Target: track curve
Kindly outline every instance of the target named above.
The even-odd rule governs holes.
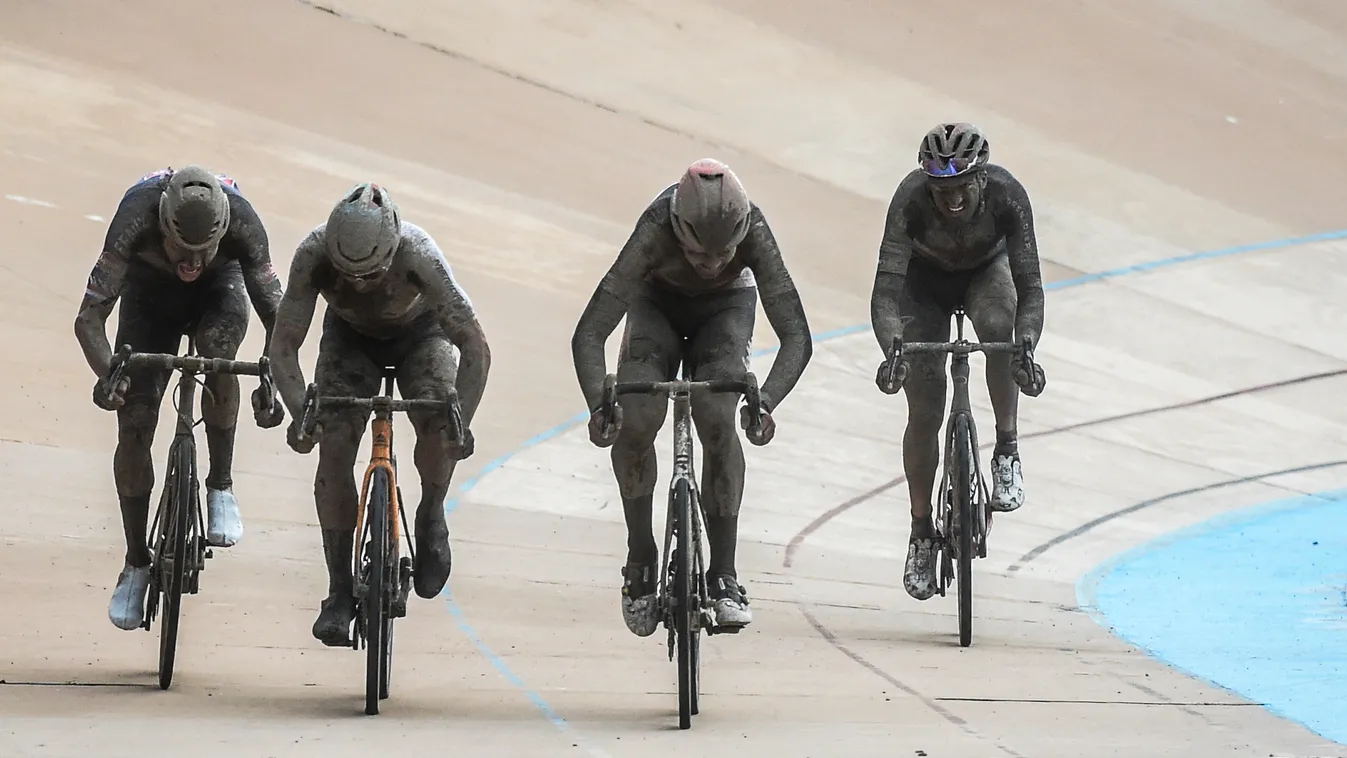
[[[1077,608],[1074,579],[1109,554],[1205,517],[1285,494],[1340,487],[1344,411],[1334,402],[1347,369],[1344,243],[1327,230],[1341,226],[1336,177],[1347,167],[1347,146],[1324,138],[1347,117],[1347,76],[1335,54],[1347,37],[1347,10],[1311,0],[1252,0],[1216,12],[1193,0],[1139,0],[1124,12],[1104,3],[954,4],[967,17],[954,66],[944,5],[860,2],[523,0],[489,4],[337,0],[203,4],[12,0],[0,6],[0,221],[8,234],[0,281],[0,346],[10,363],[0,379],[0,478],[12,503],[0,518],[0,594],[19,619],[0,633],[0,755],[143,755],[147,742],[202,755],[366,755],[372,746],[482,754],[626,756],[683,749],[757,755],[1077,756],[1344,755],[1345,750],[1236,697],[1173,672],[1114,639]],[[282,271],[294,247],[350,183],[375,177],[394,192],[405,212],[439,239],[483,318],[496,359],[471,461],[461,469],[451,522],[456,556],[449,598],[414,604],[399,630],[397,691],[377,718],[360,718],[361,656],[320,647],[307,633],[325,585],[311,497],[312,460],[290,454],[279,435],[241,428],[235,480],[246,521],[244,543],[217,555],[185,614],[174,690],[152,693],[153,635],[117,632],[106,620],[106,598],[121,562],[110,470],[113,424],[87,401],[91,378],[68,331],[80,293],[119,193],[146,170],[195,161],[234,175],[262,212]],[[573,321],[643,205],[689,162],[709,154],[733,164],[772,222],[823,342],[801,386],[780,410],[778,440],[751,456],[740,557],[758,617],[750,633],[707,642],[704,714],[689,733],[671,730],[673,671],[658,646],[628,635],[616,607],[623,536],[605,456],[562,427],[579,403],[567,347]],[[862,328],[884,208],[921,132],[941,118],[976,119],[1033,195],[1047,277],[1092,284],[1050,293],[1043,356],[1049,392],[1022,407],[1028,507],[998,523],[980,587],[978,643],[958,651],[948,604],[911,602],[898,585],[904,498],[894,493],[903,405],[866,390],[878,351]],[[1312,171],[1266,146],[1290,142],[1321,145]],[[1291,238],[1301,243],[1216,257],[1189,252]],[[1098,527],[1025,558],[1071,530],[1107,517]],[[261,348],[256,321],[242,352]]]

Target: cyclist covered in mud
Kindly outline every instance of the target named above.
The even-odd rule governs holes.
[[[148,510],[155,477],[151,450],[163,395],[172,372],[147,370],[128,371],[116,387],[107,385],[113,353],[104,329],[115,303],[121,301],[116,343],[140,352],[178,353],[183,335],[193,336],[200,356],[234,359],[247,330],[250,300],[270,336],[283,290],[269,255],[268,237],[256,211],[231,179],[190,164],[180,170],[166,169],[146,175],[126,191],[109,226],[102,251],[88,279],[74,329],[89,366],[97,377],[92,399],[99,408],[117,412],[118,442],[114,456],[114,479],[119,498],[127,551],[109,608],[110,620],[121,629],[136,629],[143,621],[152,558],[147,545]],[[242,525],[238,504],[232,490],[232,460],[239,400],[239,381],[236,375],[218,374],[207,376],[201,401],[209,459],[207,477],[207,541],[215,547],[231,547],[241,539]],[[274,426],[282,421],[280,406],[268,403],[257,415],[258,422]]]
[[[451,571],[451,555],[444,506],[456,462],[472,454],[472,437],[468,429],[484,392],[490,361],[489,348],[470,301],[458,285],[441,250],[424,230],[401,219],[397,206],[384,187],[360,183],[334,206],[326,223],[313,230],[296,250],[271,347],[275,384],[292,417],[286,440],[295,451],[305,454],[318,444],[315,496],[330,586],[312,630],[313,636],[329,646],[347,646],[355,609],[352,564],[358,502],[354,468],[370,413],[358,410],[319,410],[317,432],[309,438],[300,426],[306,386],[297,354],[311,324],[320,293],[326,308],[314,379],[320,395],[370,397],[380,393],[384,369],[394,369],[399,393],[407,399],[447,399],[455,390],[460,400],[465,435],[461,443],[451,439],[447,416],[432,411],[408,414],[416,434],[414,462],[421,479],[421,499],[415,516],[416,558],[414,584],[417,595],[431,599],[441,592]]]
[[[610,418],[602,406],[606,340],[625,315],[626,325],[616,374],[619,381],[659,381],[675,379],[681,362],[686,376],[694,380],[742,379],[747,372],[758,295],[782,347],[762,387],[763,429],[748,436],[755,445],[768,444],[776,431],[770,415],[799,380],[812,354],[812,342],[801,300],[763,213],[750,200],[737,177],[724,163],[706,158],[691,165],[678,182],[657,195],[639,218],[635,229],[592,296],[576,328],[571,346],[578,379],[591,413],[590,440],[599,447],[613,446],[611,457],[628,531],[628,557],[623,571],[622,612],[629,630],[642,637],[653,633],[658,623],[656,600],[658,551],[652,532],[652,505],[657,482],[656,436],[667,416],[667,396],[624,395]],[[749,605],[735,568],[738,517],[744,485],[745,461],[735,427],[736,394],[695,394],[692,399],[692,417],[704,450],[701,489],[710,549],[707,579],[717,625],[743,627],[752,620]],[[741,424],[747,429],[750,408],[743,408]]]
[[[908,341],[948,341],[954,308],[964,306],[979,341],[1039,341],[1043,324],[1044,298],[1031,206],[1026,190],[1007,169],[989,163],[988,141],[976,126],[966,123],[939,124],[924,136],[918,154],[919,165],[900,184],[891,201],[881,245],[871,303],[872,329],[886,357],[896,336]],[[939,463],[939,432],[944,419],[947,385],[944,355],[914,355],[897,367],[897,382],[887,382],[887,357],[877,374],[876,383],[887,395],[906,389],[909,413],[903,440],[903,462],[910,495],[912,523],[904,576],[905,591],[918,600],[929,599],[936,589],[931,498]],[[1024,490],[1017,443],[1017,389],[1032,397],[1041,394],[1046,379],[1039,365],[1024,365],[1015,355],[995,354],[986,356],[986,379],[996,421],[996,442],[992,458],[992,510],[1010,512],[1024,504]]]

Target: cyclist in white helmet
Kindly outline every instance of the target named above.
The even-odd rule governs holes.
[[[871,301],[872,327],[886,355],[897,335],[908,341],[948,341],[954,308],[964,306],[980,341],[1039,341],[1043,324],[1044,298],[1031,206],[1026,190],[1008,170],[989,162],[988,142],[977,126],[967,123],[944,123],[928,131],[918,151],[918,166],[900,183],[889,206]],[[904,576],[905,591],[918,600],[929,599],[936,589],[931,498],[939,462],[939,430],[944,419],[947,383],[944,357],[920,354],[906,359],[897,369],[897,382],[888,383],[887,358],[876,375],[880,391],[890,394],[906,389],[909,413],[903,440],[903,463],[909,489],[912,523]],[[1010,512],[1024,504],[1024,488],[1017,442],[1017,392],[1037,397],[1046,383],[1041,366],[1021,367],[1015,356],[1002,354],[986,357],[986,379],[996,421],[996,444],[992,456],[992,510]]]
[[[104,328],[114,306],[121,301],[115,346],[129,345],[137,352],[178,353],[183,335],[195,336],[197,352],[204,357],[234,359],[247,330],[250,300],[270,338],[282,288],[269,254],[268,237],[259,216],[232,179],[191,164],[178,170],[164,169],[147,174],[125,192],[107,230],[102,251],[89,276],[74,328],[88,364],[97,377],[92,400],[98,407],[117,413],[118,440],[113,466],[126,542],[125,561],[109,605],[109,618],[119,629],[134,630],[143,623],[151,560],[147,537],[150,500],[155,478],[151,451],[163,396],[171,371],[129,370],[117,387],[107,385],[113,353]],[[218,373],[204,379],[206,388],[201,407],[209,456],[209,470],[206,476],[207,542],[214,547],[232,547],[242,538],[240,510],[232,490],[232,463],[239,398],[238,376]],[[280,407],[269,404],[256,415],[259,423],[275,427],[284,419]]]
[[[613,446],[612,459],[628,530],[628,556],[623,571],[622,612],[629,630],[642,637],[653,633],[657,625],[656,593],[658,550],[652,532],[652,509],[656,480],[655,439],[667,416],[667,397],[625,395],[610,420],[601,409],[602,385],[606,374],[604,344],[624,315],[627,319],[617,374],[619,381],[661,381],[675,378],[681,363],[691,380],[742,379],[747,371],[758,296],[782,345],[762,388],[763,434],[749,436],[755,446],[769,443],[775,428],[770,416],[796,384],[812,355],[812,341],[801,300],[762,212],[751,202],[737,176],[722,162],[705,158],[689,166],[679,181],[661,192],[642,213],[630,237],[596,289],[575,330],[571,346],[578,379],[591,413],[590,438],[599,447]],[[693,421],[704,447],[701,491],[710,550],[707,580],[717,626],[743,626],[752,621],[747,596],[738,580],[735,564],[738,518],[744,483],[744,458],[733,419],[738,396],[695,394],[692,399]],[[740,424],[748,423],[745,407]]]
[[[299,427],[306,386],[297,353],[310,327],[319,294],[327,304],[314,379],[321,395],[369,397],[380,393],[383,369],[394,368],[399,392],[405,398],[445,399],[453,389],[458,393],[466,433],[485,389],[490,361],[489,348],[471,302],[453,278],[451,268],[438,246],[422,228],[403,220],[387,190],[377,184],[359,184],[334,206],[326,223],[313,230],[296,250],[277,320],[271,353],[276,387],[292,417],[286,440],[295,451],[305,454],[318,444],[315,497],[329,579],[328,593],[311,632],[328,646],[347,646],[355,609],[351,560],[358,501],[354,468],[369,414],[358,410],[319,411],[318,430],[312,439]],[[416,512],[414,586],[419,597],[433,598],[441,592],[451,571],[451,556],[444,506],[456,462],[472,454],[471,432],[462,445],[451,444],[443,414],[409,413],[416,434],[415,465],[421,479],[421,499]]]

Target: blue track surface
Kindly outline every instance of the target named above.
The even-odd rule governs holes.
[[[1339,743],[1347,744],[1347,489],[1272,503],[1221,517],[1165,537],[1117,557],[1085,577],[1079,587],[1080,605],[1097,611],[1116,634],[1164,662],[1234,692]]]

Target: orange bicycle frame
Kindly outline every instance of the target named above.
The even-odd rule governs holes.
[[[396,550],[401,538],[401,513],[395,469],[392,464],[392,422],[391,413],[385,418],[382,413],[376,413],[371,421],[372,442],[371,458],[364,475],[357,513],[356,543],[353,549],[353,561],[359,558],[359,537],[364,532],[370,482],[375,471],[381,468],[387,472],[389,491],[389,511],[383,515],[388,520],[389,526],[390,545]]]

